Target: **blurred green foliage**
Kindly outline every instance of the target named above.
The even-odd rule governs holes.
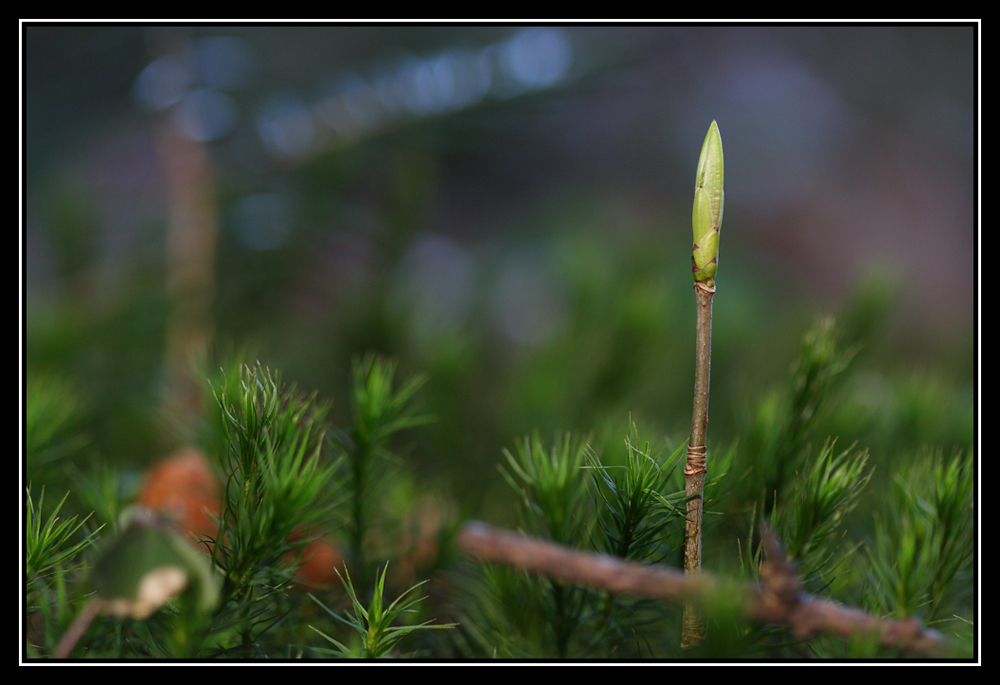
[[[678,259],[670,259],[669,242],[644,231],[616,239],[571,217],[555,217],[538,269],[546,272],[562,304],[550,335],[530,346],[507,341],[492,320],[486,282],[474,287],[465,317],[428,340],[414,338],[414,321],[390,302],[394,263],[386,261],[360,290],[320,294],[289,285],[285,271],[302,268],[293,255],[251,256],[260,263],[225,265],[236,248],[222,250],[217,348],[202,369],[226,363],[224,350],[249,346],[291,378],[329,398],[346,397],[351,358],[370,350],[396,357],[402,373],[426,375],[421,409],[435,418],[409,456],[422,474],[453,488],[464,504],[490,511],[496,457],[512,435],[569,430],[598,434],[634,421],[677,442],[683,442],[689,421],[693,350],[693,299]],[[787,440],[778,447],[789,456],[776,462],[779,480],[804,445],[836,434],[871,449],[875,463],[902,457],[923,445],[968,451],[973,438],[972,376],[964,361],[901,358],[880,322],[892,316],[892,300],[872,304],[865,289],[838,309],[848,325],[840,345],[858,354],[850,370],[819,378],[802,368],[798,394],[818,383],[823,406],[805,406],[794,396],[777,396],[774,390],[786,381],[804,316],[798,306],[767,309],[770,293],[734,269],[733,280],[720,284],[715,316],[710,439],[722,444],[739,437],[745,450],[756,451],[777,439],[780,424],[789,422]],[[155,282],[138,275],[123,286],[123,295],[105,307],[77,307],[54,300],[34,302],[28,312],[26,336],[28,372],[72,385],[81,436],[86,435],[94,453],[126,468],[140,470],[187,437],[173,432],[161,409],[163,387],[163,337],[169,312]],[[334,402],[330,416],[341,425],[348,414],[346,402]],[[813,412],[819,413],[808,436],[796,427]],[[309,303],[325,297],[331,305],[318,310]],[[877,313],[855,314],[863,307],[878,307]],[[262,279],[260,294],[248,281]],[[827,352],[817,348],[812,364]],[[482,262],[501,258],[491,253]]]

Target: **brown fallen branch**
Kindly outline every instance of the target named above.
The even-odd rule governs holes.
[[[735,588],[743,595],[743,616],[756,623],[788,625],[800,640],[820,633],[848,638],[859,635],[875,635],[883,647],[895,649],[915,657],[946,657],[954,654],[952,643],[939,633],[922,625],[918,619],[895,621],[875,617],[860,610],[808,595],[801,590],[801,584],[793,565],[786,560],[779,544],[769,533],[763,537],[769,558],[761,564],[759,584],[731,584],[707,573],[687,575],[681,570],[626,561],[605,555],[583,552],[538,539],[494,528],[479,522],[469,522],[458,537],[459,548],[465,553],[489,562],[503,564],[572,584],[601,589],[609,592],[677,602],[693,602],[705,607],[725,590]]]

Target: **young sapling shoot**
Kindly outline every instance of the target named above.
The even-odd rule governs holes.
[[[685,574],[695,574],[701,571],[703,491],[707,469],[706,441],[708,417],[711,340],[712,306],[718,262],[719,238],[724,206],[724,189],[723,150],[717,122],[713,120],[703,143],[697,168],[692,220],[694,238],[692,260],[697,311],[695,384],[691,432],[684,472],[688,499],[684,558]],[[700,618],[690,605],[685,607],[681,646],[692,646],[702,641],[704,633]]]

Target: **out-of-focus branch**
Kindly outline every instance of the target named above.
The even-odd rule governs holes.
[[[459,548],[465,553],[488,562],[503,564],[572,584],[602,589],[615,594],[626,594],[675,602],[690,602],[706,606],[724,590],[733,586],[707,573],[687,575],[682,571],[660,566],[639,564],[607,556],[579,551],[538,539],[494,528],[479,522],[469,522],[458,537]],[[882,646],[918,657],[946,657],[953,653],[953,645],[941,634],[923,626],[918,619],[895,621],[875,617],[860,610],[811,596],[801,591],[801,584],[794,567],[785,557],[780,545],[768,532],[764,537],[768,559],[762,563],[760,573],[761,583],[736,586],[743,596],[743,614],[747,620],[762,623],[787,625],[802,639],[821,633],[846,638],[861,635],[876,635]]]
[[[204,394],[201,379],[192,375],[192,363],[202,360],[209,347],[213,330],[211,310],[215,292],[215,265],[218,219],[215,176],[206,144],[182,134],[168,112],[163,112],[152,122],[167,207],[166,250],[167,294],[170,300],[171,312],[166,331],[164,408],[167,415],[175,417],[179,427],[194,424],[203,413]],[[147,32],[152,59],[167,54],[185,55],[192,64],[195,59],[187,54],[191,49],[191,33],[187,28],[171,27],[151,27]]]

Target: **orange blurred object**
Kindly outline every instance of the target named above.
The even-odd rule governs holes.
[[[219,514],[219,486],[204,456],[195,449],[185,448],[155,465],[149,470],[137,500],[138,503],[156,511],[182,529],[195,535],[199,540],[216,536],[217,528],[211,517]]]
[[[217,527],[211,516],[218,516],[220,508],[219,496],[220,486],[206,458],[198,450],[183,448],[149,469],[136,503],[150,508],[201,540],[217,535]],[[334,569],[342,569],[343,559],[336,547],[323,538],[309,543],[301,553],[302,565],[295,574],[302,581],[317,586],[329,586],[340,582]],[[304,535],[294,533],[292,539],[301,539]]]
[[[296,573],[296,577],[302,582],[317,587],[328,587],[341,584],[337,571],[343,574],[344,560],[338,549],[325,539],[321,538],[311,542],[300,552],[289,553],[289,557],[296,556],[303,560]],[[292,540],[298,539],[301,537],[293,533]]]

